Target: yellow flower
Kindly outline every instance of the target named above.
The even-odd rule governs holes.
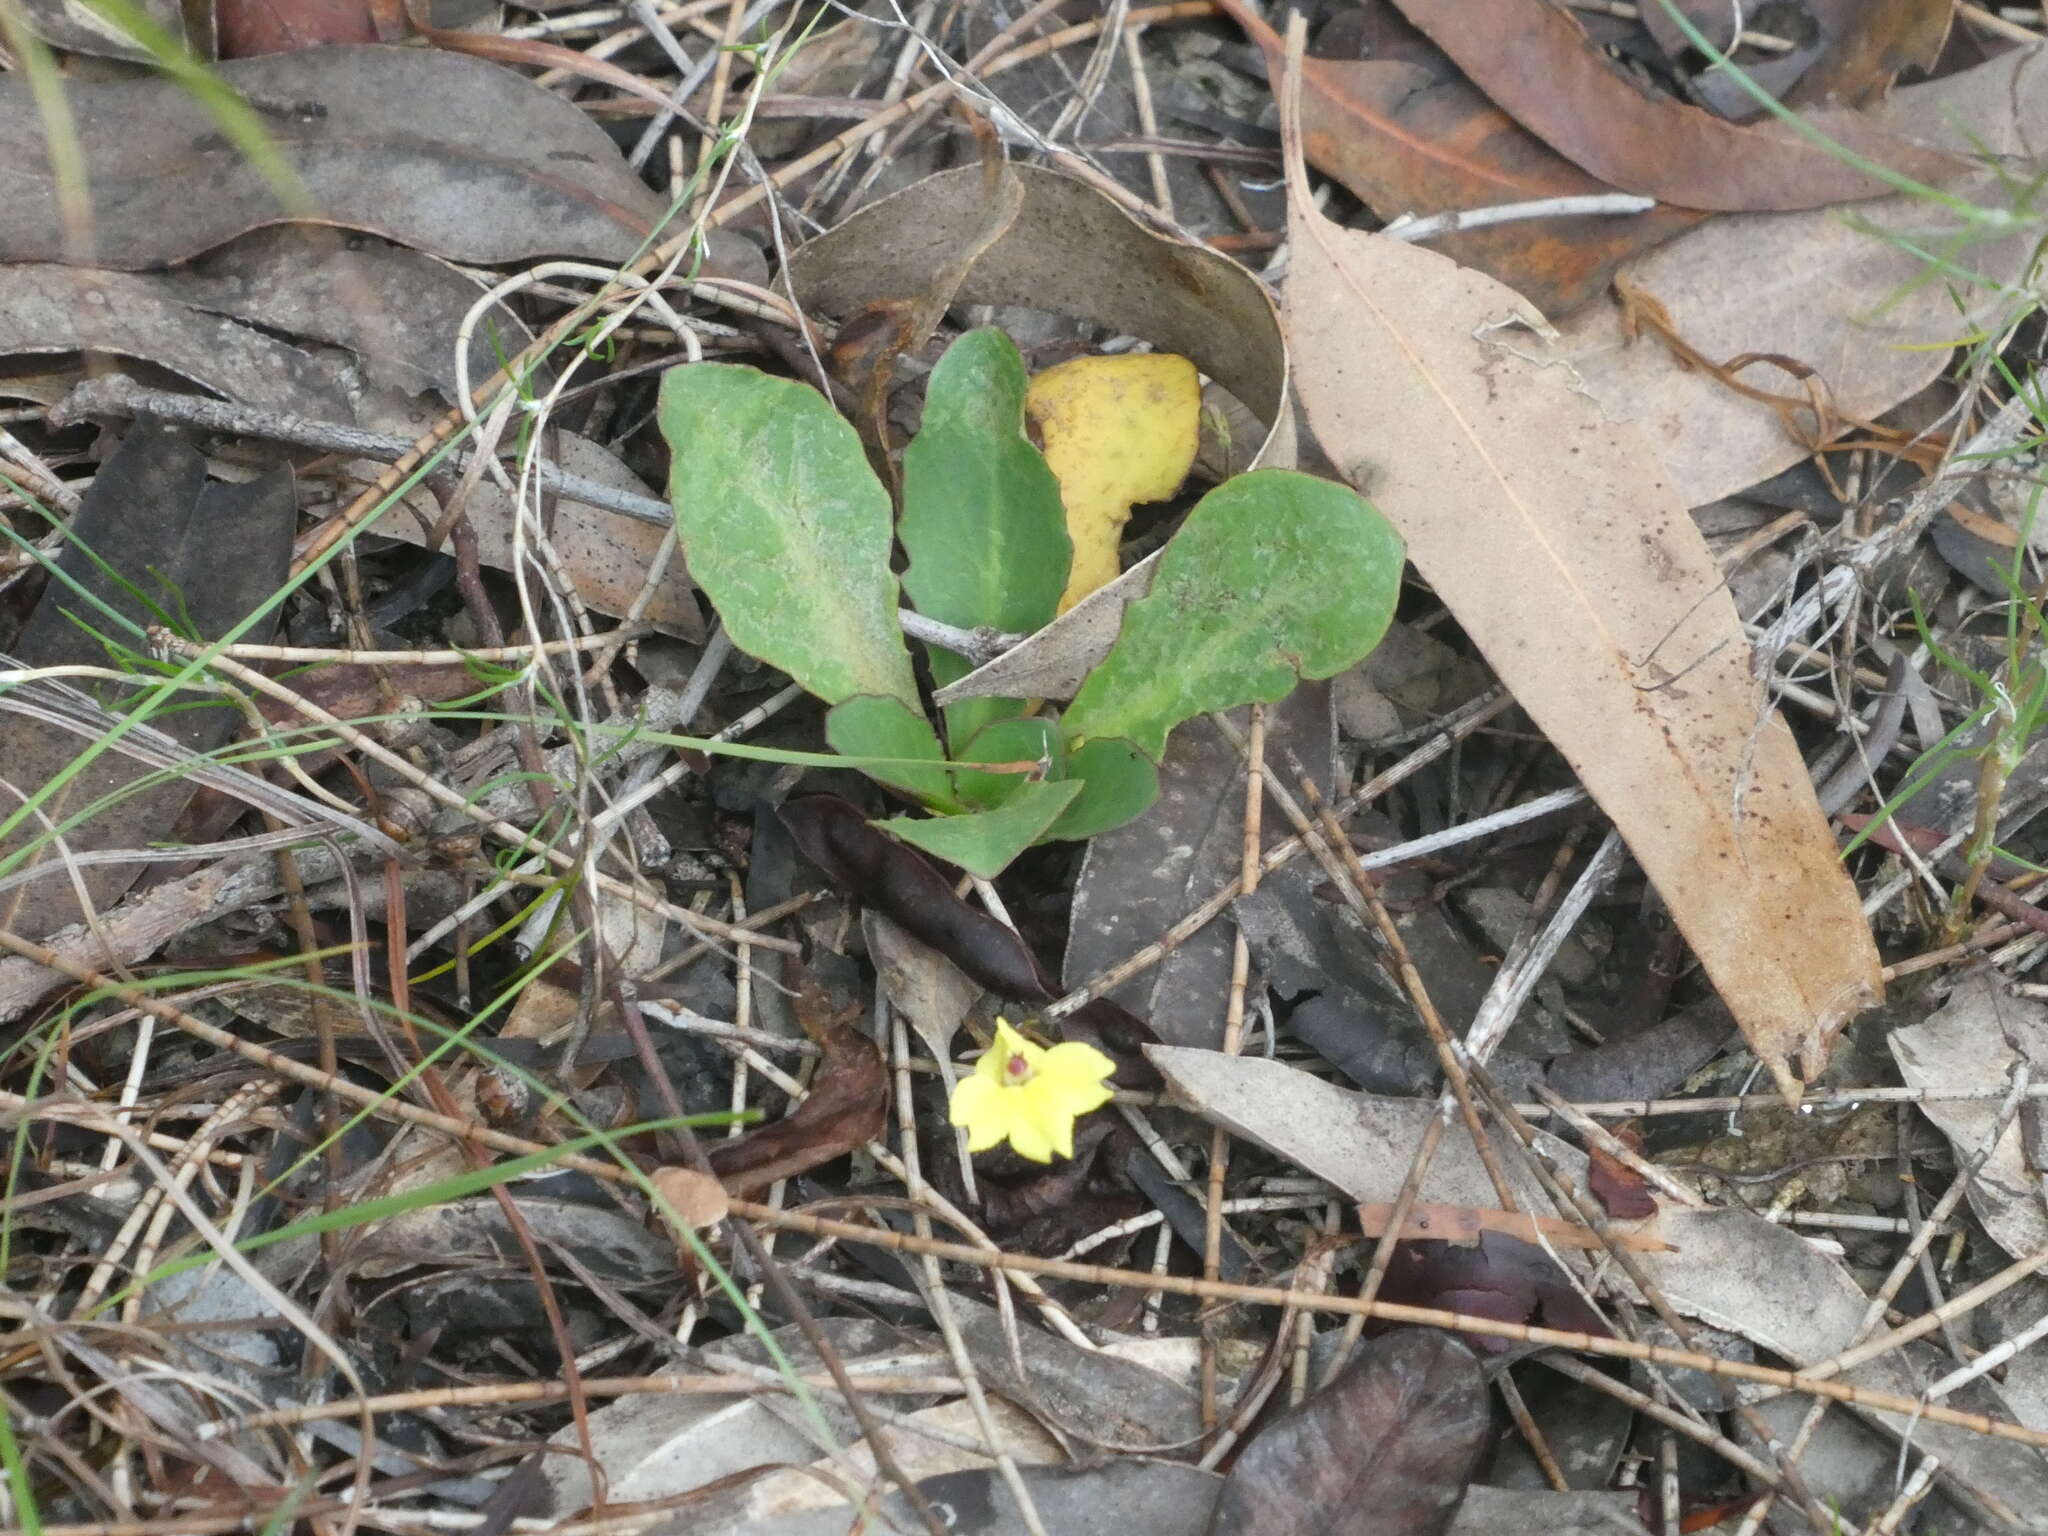
[[[979,1061],[975,1073],[958,1083],[950,1102],[950,1123],[968,1130],[968,1151],[981,1153],[1007,1139],[1019,1155],[1036,1162],[1049,1162],[1054,1154],[1071,1159],[1075,1119],[1109,1102],[1113,1092],[1105,1082],[1115,1064],[1094,1046],[1072,1041],[1046,1049],[1026,1039],[999,1017],[994,1043]]]

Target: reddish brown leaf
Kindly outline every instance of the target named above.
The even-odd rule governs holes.
[[[327,45],[402,41],[405,30],[402,17],[382,17],[366,0],[216,0],[216,23],[220,58],[237,59]]]
[[[718,1142],[707,1151],[710,1164],[732,1197],[744,1198],[859,1148],[881,1135],[887,1122],[888,1078],[881,1054],[873,1042],[840,1019],[823,1016],[822,1000],[813,987],[805,987],[795,1011],[812,1040],[823,1048],[823,1059],[808,1096],[788,1117],[731,1140]]]
[[[1482,1232],[1475,1245],[1436,1241],[1404,1241],[1396,1247],[1381,1290],[1382,1299],[1519,1323],[1539,1321],[1546,1327],[1605,1336],[1609,1329],[1572,1287],[1570,1280],[1542,1248],[1499,1233]],[[1467,1341],[1484,1352],[1501,1352],[1510,1346],[1505,1340],[1472,1336]]]
[[[948,958],[968,977],[1003,997],[1044,1001],[1055,995],[1028,948],[1015,932],[957,896],[951,881],[920,853],[873,828],[865,814],[850,802],[835,795],[809,795],[784,804],[779,816],[799,847],[836,887],[880,912]]]
[[[1780,212],[1872,197],[1891,190],[1777,122],[1740,126],[1668,97],[1648,96],[1589,46],[1581,26],[1565,11],[1538,0],[1397,0],[1404,13],[1439,45],[1495,104],[1581,169],[1615,186],[1690,209]],[[1808,121],[1854,153],[1921,181],[1938,181],[1963,171],[1961,161],[1904,140],[1852,111],[1810,113]]]
[[[1645,1179],[1637,1170],[1612,1155],[1599,1145],[1588,1143],[1588,1186],[1610,1216],[1620,1220],[1639,1220],[1655,1214],[1658,1207]],[[1615,1134],[1634,1151],[1640,1148],[1640,1134],[1631,1127],[1624,1127]]]
[[[1433,1536],[1449,1528],[1492,1430],[1488,1392],[1474,1354],[1447,1334],[1403,1329],[1364,1344],[1335,1382],[1273,1421],[1242,1453],[1221,1491],[1209,1527],[1210,1536]]]
[[[1304,59],[1302,121],[1305,154],[1311,163],[1359,197],[1381,218],[1459,210],[1558,196],[1593,194],[1612,190],[1523,129],[1463,79],[1443,77],[1413,60],[1413,45],[1402,59]],[[1659,208],[1639,216],[1530,220],[1433,241],[1433,248],[1515,287],[1548,315],[1564,314],[1602,293],[1619,264],[1687,229],[1703,216],[1690,210]],[[1281,38],[1240,0],[1217,0],[1263,50],[1277,75],[1282,55]]]

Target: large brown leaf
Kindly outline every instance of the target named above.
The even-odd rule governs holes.
[[[1401,532],[1416,565],[1623,833],[1754,1048],[1788,1094],[1822,1065],[1834,1030],[1882,993],[1877,953],[1789,730],[1755,695],[1741,622],[1706,545],[1639,434],[1612,423],[1563,370],[1544,365],[1520,339],[1535,319],[1512,291],[1427,249],[1335,226],[1316,211],[1293,143],[1289,147],[1291,272],[1286,306],[1300,401],[1323,447]]]
[[[1672,98],[1650,96],[1618,72],[1590,45],[1576,19],[1542,0],[1396,0],[1404,14],[1434,40],[1499,107],[1583,170],[1617,187],[1687,208],[1735,211],[1800,209],[1878,196],[1890,188],[1776,121],[1756,126],[1736,125]],[[1808,116],[1813,125],[1861,157],[1926,183],[1961,172],[1962,162],[1906,140],[1853,111],[1820,111]]]
[[[1612,190],[1522,128],[1449,66],[1433,71],[1415,60],[1412,45],[1403,57],[1303,60],[1302,145],[1310,163],[1345,186],[1383,219]],[[1601,295],[1618,264],[1671,238],[1704,217],[1691,210],[1661,207],[1630,217],[1551,217],[1463,233],[1433,242],[1434,248],[1517,289],[1549,316],[1564,314]],[[1266,54],[1269,69],[1277,71],[1282,47],[1278,34],[1241,0],[1217,0]]]
[[[1450,1527],[1491,1429],[1490,1398],[1475,1356],[1448,1334],[1403,1329],[1365,1344],[1335,1381],[1274,1421],[1243,1452],[1222,1489],[1209,1528],[1211,1536],[1434,1536]]]
[[[224,63],[216,73],[252,107],[310,198],[310,212],[288,207],[197,97],[177,81],[157,76],[65,86],[83,150],[91,208],[92,260],[129,271],[188,259],[250,229],[302,217],[369,231],[450,259],[497,264],[551,253],[620,261],[631,256],[664,216],[665,202],[630,172],[608,136],[566,100],[497,65],[444,52],[369,45],[317,49]],[[0,186],[8,216],[0,222],[0,261],[66,260],[41,116],[26,85],[12,77],[0,87]]]

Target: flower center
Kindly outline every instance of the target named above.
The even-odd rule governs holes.
[[[1003,1073],[1005,1084],[1009,1086],[1020,1086],[1031,1079],[1034,1074],[1032,1065],[1022,1052],[1012,1052],[1004,1064]]]

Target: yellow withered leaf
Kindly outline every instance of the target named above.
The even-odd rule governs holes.
[[[1061,613],[1119,575],[1118,552],[1123,527],[1135,503],[1164,500],[1177,490],[1191,468],[1198,448],[1201,396],[1198,374],[1192,362],[1177,355],[1153,353],[1078,358],[1041,372],[1030,381],[1025,408],[1060,487],[1074,553],[1068,583],[1058,605]]]

